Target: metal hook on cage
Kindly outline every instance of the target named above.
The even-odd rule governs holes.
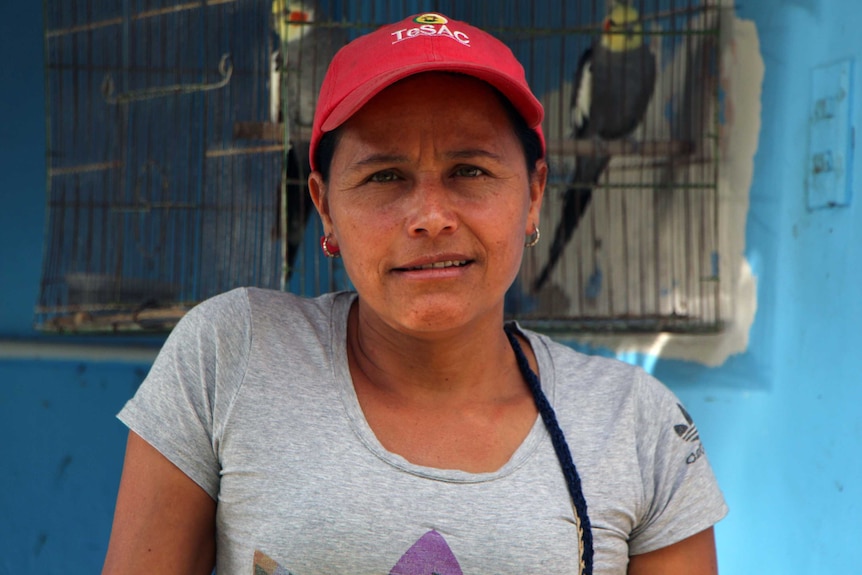
[[[224,87],[230,82],[233,70],[230,54],[225,52],[219,62],[218,71],[222,79],[216,82],[210,83],[179,84],[139,90],[115,94],[115,84],[111,74],[106,74],[103,80],[101,88],[103,96],[106,102],[114,105],[118,104],[183,94],[188,94],[218,89]]]

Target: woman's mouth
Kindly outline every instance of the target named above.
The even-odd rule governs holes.
[[[402,268],[399,269],[410,271],[434,269],[439,269],[455,267],[461,267],[468,264],[468,260],[448,260],[444,261],[436,262],[421,265]]]

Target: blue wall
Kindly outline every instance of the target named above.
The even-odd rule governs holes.
[[[6,3],[0,26],[0,51],[7,63],[0,67],[0,283],[0,574],[56,574],[99,573],[107,544],[125,443],[125,429],[113,416],[141,382],[147,370],[146,353],[123,351],[132,361],[110,361],[112,350],[85,354],[61,345],[69,342],[59,339],[56,346],[36,345],[31,325],[39,287],[45,212],[45,125],[41,2]],[[41,354],[68,356],[68,359],[39,360]]]
[[[862,573],[862,357],[862,302],[858,288],[862,283],[862,178],[858,178],[850,208],[810,211],[805,208],[805,175],[810,71],[814,67],[849,55],[862,62],[862,9],[857,0],[764,0],[743,3],[738,16],[756,21],[765,65],[762,126],[747,228],[747,255],[758,278],[758,311],[748,351],[715,370],[681,362],[658,361],[654,372],[680,395],[695,416],[732,511],[717,529],[722,575],[767,574]],[[119,361],[116,350],[78,352],[35,342],[30,325],[38,290],[44,214],[45,185],[41,2],[19,2],[7,7],[0,28],[0,53],[5,54],[0,79],[0,337],[15,341],[0,343],[0,573],[98,573],[107,542],[125,435],[114,415],[147,370],[146,352]],[[862,109],[861,71],[857,70],[855,109]],[[39,358],[42,353],[65,356],[59,359]],[[855,163],[862,168],[862,153],[857,149]]]
[[[850,208],[812,211],[806,210],[805,182],[811,70],[818,65],[853,56],[857,71],[853,99],[857,122],[862,105],[860,82],[862,7],[856,0],[775,0],[744,3],[739,15],[756,20],[765,66],[761,143],[756,159],[747,237],[751,260],[759,262],[760,290],[757,323],[769,327],[755,330],[750,354],[772,366],[761,392],[742,393],[711,388],[685,395],[706,402],[714,395],[719,401],[693,409],[708,428],[705,434],[716,455],[715,462],[734,511],[720,531],[724,573],[862,573],[862,352],[862,302],[859,287],[862,283],[862,180],[857,176]],[[857,170],[862,164],[862,147],[857,147],[854,159]]]

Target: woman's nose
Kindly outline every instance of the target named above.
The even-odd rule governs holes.
[[[425,235],[433,238],[442,233],[450,233],[457,229],[458,223],[457,214],[454,204],[454,197],[452,193],[438,177],[422,177],[417,180],[411,193],[411,211],[409,215],[408,226],[409,233],[414,236],[420,236]]]

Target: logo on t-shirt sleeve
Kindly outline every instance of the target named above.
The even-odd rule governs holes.
[[[680,403],[676,404],[682,413],[686,423],[682,423],[674,425],[674,429],[677,435],[683,440],[697,446],[686,458],[686,463],[690,465],[697,461],[704,453],[704,449],[700,439],[698,430],[691,416]]]

